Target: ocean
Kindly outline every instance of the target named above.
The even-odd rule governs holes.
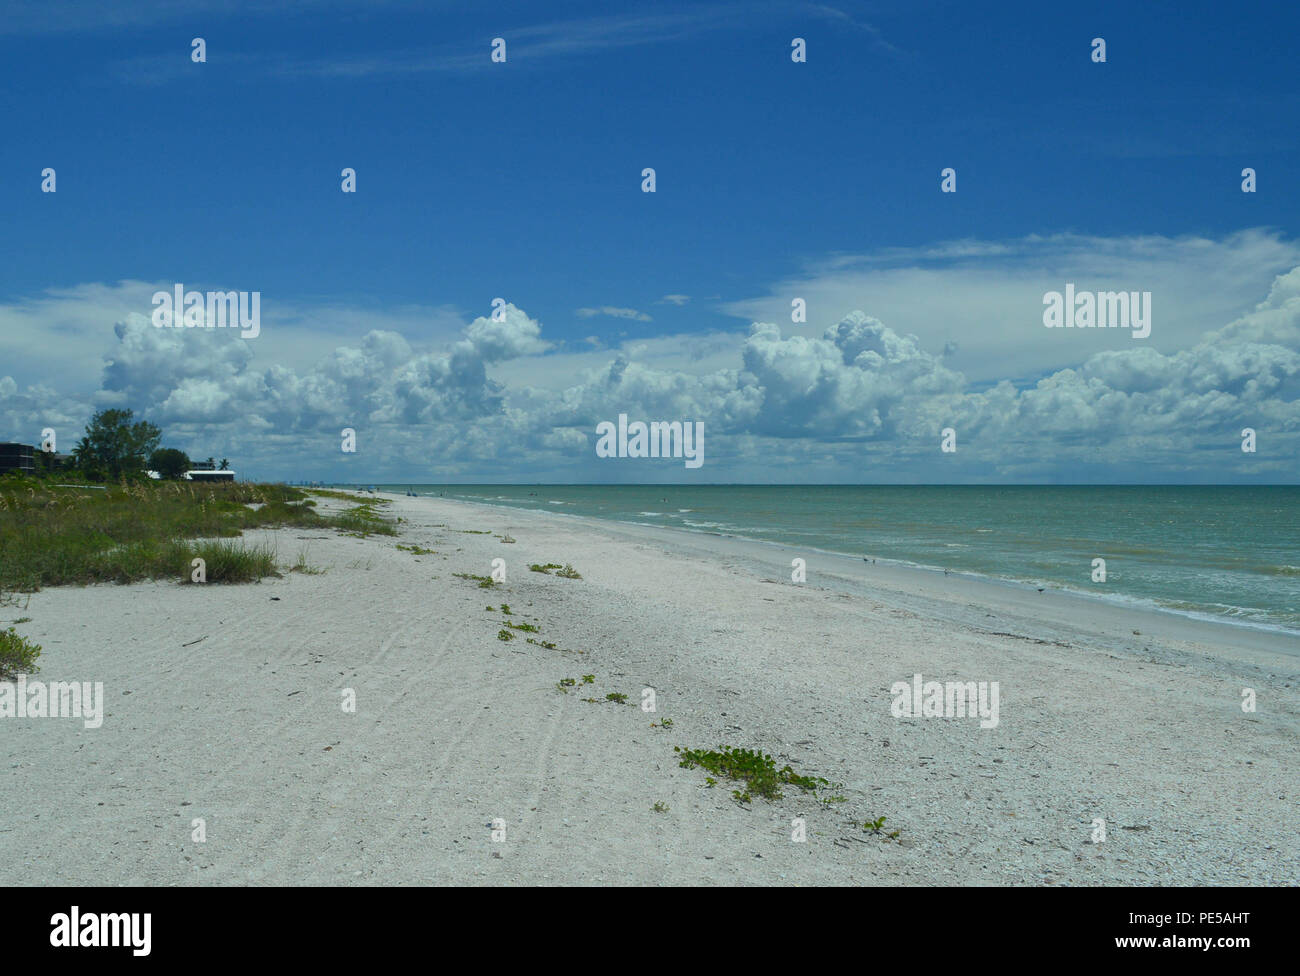
[[[1095,597],[1300,634],[1300,486],[710,486],[648,485],[605,486],[385,485],[382,490],[446,496],[470,501],[737,536],[974,575],[1020,584],[1075,590]],[[1105,559],[1106,582],[1093,582],[1095,558]]]

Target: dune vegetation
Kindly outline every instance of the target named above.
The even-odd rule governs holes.
[[[378,513],[376,500],[367,500],[339,513],[324,515],[315,510],[316,502],[296,488],[275,484],[157,481],[98,486],[87,484],[57,485],[54,479],[7,477],[0,479],[0,593],[32,592],[44,586],[168,579],[190,581],[192,560],[205,559],[207,582],[246,582],[277,574],[275,554],[265,545],[247,547],[230,541],[246,530],[285,527],[340,530],[360,535],[396,535],[395,522]]]

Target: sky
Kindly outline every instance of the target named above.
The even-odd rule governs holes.
[[[1293,56],[1300,9],[1274,3],[771,3],[312,2],[8,0],[0,27],[0,214],[7,246],[0,267],[0,439],[37,444],[48,427],[67,451],[96,409],[126,407],[163,428],[165,445],[227,459],[243,477],[354,482],[1300,483],[1300,75]],[[703,423],[705,463],[597,456],[597,425],[628,420]],[[258,293],[259,332],[155,327],[154,294],[183,289]],[[1045,329],[1045,295],[1076,290],[1149,294],[1150,328]]]

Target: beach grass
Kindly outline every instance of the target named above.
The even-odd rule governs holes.
[[[212,540],[188,547],[186,567],[190,566],[194,558],[204,559],[207,583],[239,583],[256,581],[266,577],[279,576],[274,548],[266,544],[247,547],[234,541]],[[192,578],[187,575],[184,579]]]
[[[212,540],[237,538],[244,530],[283,527],[335,529],[362,534],[396,534],[394,523],[379,514],[371,501],[334,515],[318,514],[314,501],[295,488],[276,484],[160,482],[115,485],[99,491],[86,486],[61,487],[41,479],[7,477],[0,480],[0,589],[29,593],[46,586],[113,582],[128,583],[147,579],[190,578],[190,561],[197,556],[206,559],[208,581],[244,581],[275,574],[274,554],[261,547],[216,546]]]
[[[377,510],[376,505],[381,503],[373,500],[368,500],[331,517],[332,526],[364,538],[370,534],[389,535],[397,535],[395,522],[382,516]]]
[[[308,553],[305,548],[299,548],[295,562],[289,567],[289,571],[305,575],[323,575],[327,570],[310,565]]]

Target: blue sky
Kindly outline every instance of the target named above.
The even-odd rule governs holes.
[[[1300,82],[1292,50],[1300,13],[1278,4],[1164,4],[728,3],[715,4],[222,2],[11,2],[0,28],[2,213],[11,252],[0,266],[0,437],[31,441],[50,423],[73,439],[95,407],[131,405],[193,454],[226,454],[256,476],[378,480],[1297,481],[1297,303]],[[173,285],[261,292],[263,334],[247,342],[223,333],[143,331],[153,291]],[[595,458],[594,425],[623,411],[646,420],[701,419],[710,433],[705,467]],[[1041,295],[1066,283],[1153,293],[1152,336],[1043,330]],[[511,304],[506,337],[474,324],[498,295]],[[1238,449],[1243,424],[1266,430],[1255,456]],[[360,431],[357,455],[338,453],[340,425]],[[940,427],[959,431],[957,455],[939,455]],[[940,169],[957,169],[957,193],[940,193]],[[341,168],[356,168],[358,193],[340,192]],[[790,322],[793,296],[808,301],[808,323]],[[807,64],[790,61],[791,38],[807,39]],[[57,169],[57,193],[39,192],[44,167]],[[1257,170],[1258,192],[1241,193],[1242,168]],[[190,61],[191,38],[205,38],[207,63]],[[490,62],[492,38],[506,39],[507,62]],[[1092,38],[1106,39],[1106,64],[1090,60]],[[656,169],[656,193],[641,192],[642,168]]]

